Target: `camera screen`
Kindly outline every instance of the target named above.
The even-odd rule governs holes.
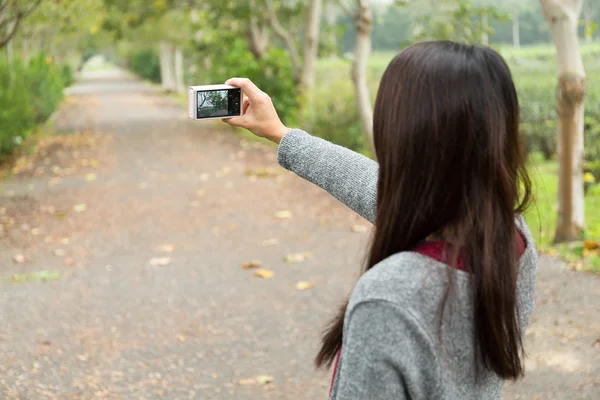
[[[241,114],[240,104],[241,94],[241,89],[226,89],[228,90],[205,91],[199,91],[197,94],[197,119],[221,117],[236,116]]]

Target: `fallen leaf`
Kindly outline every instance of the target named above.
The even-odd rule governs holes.
[[[547,251],[547,255],[551,256],[555,256],[558,255],[558,251],[555,249],[550,249]]]
[[[22,254],[16,254],[13,258],[14,262],[19,263],[24,263],[26,261],[26,257]]]
[[[151,258],[149,262],[151,266],[165,266],[170,264],[171,262],[171,258],[167,257],[154,257],[156,258]]]
[[[272,239],[268,239],[263,241],[260,245],[264,247],[276,245],[279,243],[278,240],[279,239],[273,238]]]
[[[64,249],[58,248],[54,250],[53,249],[53,254],[58,257],[62,257],[66,255],[66,251]]]
[[[594,348],[600,348],[600,337],[597,339],[596,340],[593,345]]]
[[[260,261],[253,260],[255,261],[250,261],[246,263],[242,264],[241,268],[244,269],[246,269],[259,268],[261,265]]]
[[[200,189],[196,191],[196,195],[200,197],[200,196],[204,196],[205,192],[205,190],[201,189]]]
[[[70,239],[68,238],[62,238],[60,241],[60,243],[66,245],[70,244]]]
[[[207,181],[209,178],[209,174],[205,173],[204,173],[200,175],[200,180],[203,181]]]
[[[246,378],[248,379],[243,379],[238,382],[241,385],[255,385],[257,383],[255,379],[253,378]]]
[[[64,261],[64,265],[68,267],[73,266],[75,264],[75,260],[72,258],[68,258]]]
[[[274,276],[274,272],[269,270],[263,269],[259,269],[254,272],[254,276],[267,279],[270,278]]]
[[[156,249],[156,251],[161,252],[170,253],[174,251],[175,250],[175,246],[172,244],[165,244],[158,246]]]
[[[308,281],[299,281],[298,283],[297,281],[296,288],[298,290],[305,290],[310,289],[314,287],[313,283],[312,283]]]
[[[42,231],[38,228],[35,228],[31,229],[30,233],[35,236],[39,235],[41,232]]]
[[[284,257],[284,261],[287,263],[297,263],[305,261],[307,259],[312,257],[312,254],[309,252],[304,252],[300,253],[290,254]]]
[[[97,168],[99,164],[99,161],[97,159],[93,159],[90,161],[90,165],[95,168]]]
[[[354,232],[360,233],[368,231],[368,227],[363,225],[353,225],[351,229],[352,229],[353,233]]]
[[[184,335],[179,335],[178,338],[178,340],[182,342],[186,340],[184,339],[186,339]]]
[[[260,385],[265,385],[273,382],[274,380],[275,379],[271,376],[267,375],[260,375],[255,378],[257,383]]]
[[[137,188],[144,189],[148,188],[149,184],[145,182],[143,182],[139,184],[138,186],[139,187]]]
[[[584,248],[584,249],[591,250],[597,249],[600,248],[600,242],[590,241],[591,240],[587,240],[583,242]]]
[[[87,210],[87,205],[85,204],[77,204],[79,205],[75,205],[73,208],[75,212],[82,212]]]
[[[97,175],[94,173],[89,173],[85,176],[85,180],[88,181],[95,181],[97,179]]]
[[[282,210],[284,211],[279,211],[275,212],[275,216],[278,218],[283,219],[292,218],[293,214],[291,211],[287,210]]]

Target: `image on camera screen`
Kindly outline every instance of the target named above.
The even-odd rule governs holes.
[[[197,107],[197,118],[224,117],[230,115],[237,115],[235,107],[229,108],[229,90],[219,90],[217,91],[206,91],[197,93],[198,98]],[[239,101],[237,101],[235,105],[239,105]]]

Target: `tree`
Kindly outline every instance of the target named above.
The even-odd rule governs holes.
[[[357,11],[353,12],[341,1],[339,1],[340,6],[353,18],[356,31],[356,35],[352,67],[351,74],[354,85],[356,96],[356,102],[362,129],[372,150],[374,150],[373,135],[373,113],[367,81],[367,64],[368,58],[371,52],[371,34],[373,26],[371,7],[368,0],[356,0]]]
[[[16,33],[23,20],[37,8],[41,2],[41,0],[28,1],[10,0],[0,0],[0,48],[2,48],[9,44],[9,43]]]
[[[586,76],[579,47],[578,30],[579,18],[582,10],[583,0],[540,0],[544,16],[549,25],[557,53],[558,75],[557,104],[558,128],[559,146],[558,144],[559,170],[558,222],[554,241],[557,243],[571,241],[579,239],[584,227],[583,139],[584,117],[584,99],[586,92]]]
[[[597,15],[600,10],[600,2],[591,0],[584,0],[583,9],[582,11],[584,19],[584,37],[588,43],[592,42],[593,38],[593,32],[597,29],[597,25],[594,21]]]
[[[278,11],[273,0],[265,0],[265,4],[268,17],[268,22],[275,35],[283,42],[290,56],[295,73],[296,79],[296,83],[302,94],[306,92],[314,85],[314,72],[318,50],[320,27],[322,12],[322,0],[308,0],[308,6],[304,11],[304,28],[301,36],[303,37],[302,45],[303,49],[301,58],[298,49],[298,43],[289,29],[284,28],[279,16]],[[292,1],[293,7],[287,10],[289,15],[302,15],[296,3]]]

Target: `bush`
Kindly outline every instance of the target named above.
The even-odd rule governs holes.
[[[74,74],[73,69],[70,65],[66,64],[62,66],[61,71],[61,75],[63,83],[64,86],[67,87],[71,85],[74,81]]]
[[[129,69],[141,77],[156,83],[161,83],[160,66],[160,61],[157,52],[151,48],[145,48],[147,49],[136,50],[127,57],[127,62]]]
[[[65,86],[61,74],[61,70],[54,65],[51,58],[40,55],[31,59],[25,73],[27,78],[27,82],[28,90],[33,94],[38,94],[32,97],[32,103],[37,123],[42,122],[46,120],[57,107],[63,99],[63,95],[62,90]]]
[[[303,117],[303,125],[307,131],[314,135],[361,153],[366,154],[369,146],[363,133],[361,127],[352,84],[348,82],[348,78],[343,76],[331,81],[328,86],[316,86],[312,92],[310,104],[306,107]]]
[[[10,153],[28,136],[38,123],[45,121],[57,107],[63,97],[62,92],[64,84],[61,74],[65,72],[53,64],[52,59],[44,56],[36,56],[27,65],[18,59],[10,65],[5,62],[0,62],[0,120],[0,158]]]

